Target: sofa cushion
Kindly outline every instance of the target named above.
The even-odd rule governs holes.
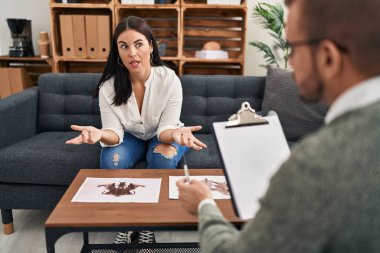
[[[99,168],[100,145],[90,145],[86,144],[80,145],[66,145],[65,141],[78,135],[78,132],[45,132],[36,135],[24,141],[19,142],[8,147],[2,149],[0,153],[0,161],[2,161],[2,168],[8,168],[0,170],[0,181],[7,183],[22,183],[35,184],[58,185],[69,185],[72,181],[80,169],[85,168]]]
[[[222,168],[222,162],[219,153],[215,138],[213,134],[195,134],[195,137],[206,144],[208,148],[200,151],[196,151],[192,149],[187,153],[186,158],[188,165],[190,169],[205,168]]]
[[[299,96],[299,90],[292,77],[292,72],[282,69],[269,67],[268,70],[265,87],[265,92],[262,107],[263,113],[273,110],[277,113],[283,128],[287,141],[295,141],[319,129],[323,124],[327,109],[322,103],[307,103],[301,100]]]
[[[100,78],[100,74],[86,74],[45,74],[41,75],[38,81],[39,91],[38,116],[38,132],[49,131],[69,131],[72,124],[81,125],[91,125],[99,128],[101,125],[100,112],[97,98],[93,98],[94,91]]]
[[[210,76],[206,75],[184,75],[180,77],[184,94],[181,115],[181,120],[186,126],[197,125],[203,125],[203,129],[197,133],[212,133],[212,122],[227,121],[228,117],[235,113],[240,109],[243,102],[248,101],[255,110],[260,111],[264,93],[265,77],[230,76],[214,75]]]

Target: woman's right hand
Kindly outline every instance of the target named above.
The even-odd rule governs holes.
[[[76,131],[81,131],[80,135],[74,138],[67,141],[66,140],[66,144],[94,144],[101,140],[102,134],[102,130],[96,128],[91,126],[85,126],[71,125],[71,128]]]

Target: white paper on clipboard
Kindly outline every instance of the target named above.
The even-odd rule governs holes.
[[[227,122],[221,122],[213,123],[214,131],[224,165],[225,174],[229,186],[234,207],[237,215],[244,220],[253,218],[256,214],[260,207],[259,199],[264,196],[268,189],[271,177],[276,173],[281,165],[290,156],[290,151],[277,115],[264,117],[270,124],[260,125],[256,125],[226,128]]]

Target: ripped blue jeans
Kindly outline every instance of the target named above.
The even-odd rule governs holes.
[[[161,168],[176,168],[181,158],[189,149],[188,147],[179,145],[178,143],[174,142],[170,144],[176,148],[176,154],[173,156],[165,156],[157,151],[153,151],[158,145],[163,143],[158,140],[157,136],[156,136],[149,140],[145,141],[138,138],[124,131],[124,136],[123,143],[114,147],[103,147],[101,151],[100,160],[100,165],[101,169],[121,169],[134,168],[137,163],[146,159],[148,168],[154,169]]]

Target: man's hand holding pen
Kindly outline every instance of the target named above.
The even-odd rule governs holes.
[[[203,183],[200,183],[202,182],[196,180],[192,180],[189,182],[186,181],[186,178],[185,178],[178,180],[176,184],[179,190],[179,199],[183,208],[187,210],[190,214],[196,215],[198,211],[198,206],[201,201],[205,199],[212,199],[212,194],[208,187]]]
[[[186,157],[187,156],[183,155],[184,165],[183,164],[185,176],[186,181],[184,182],[190,182],[190,176],[188,167]]]

